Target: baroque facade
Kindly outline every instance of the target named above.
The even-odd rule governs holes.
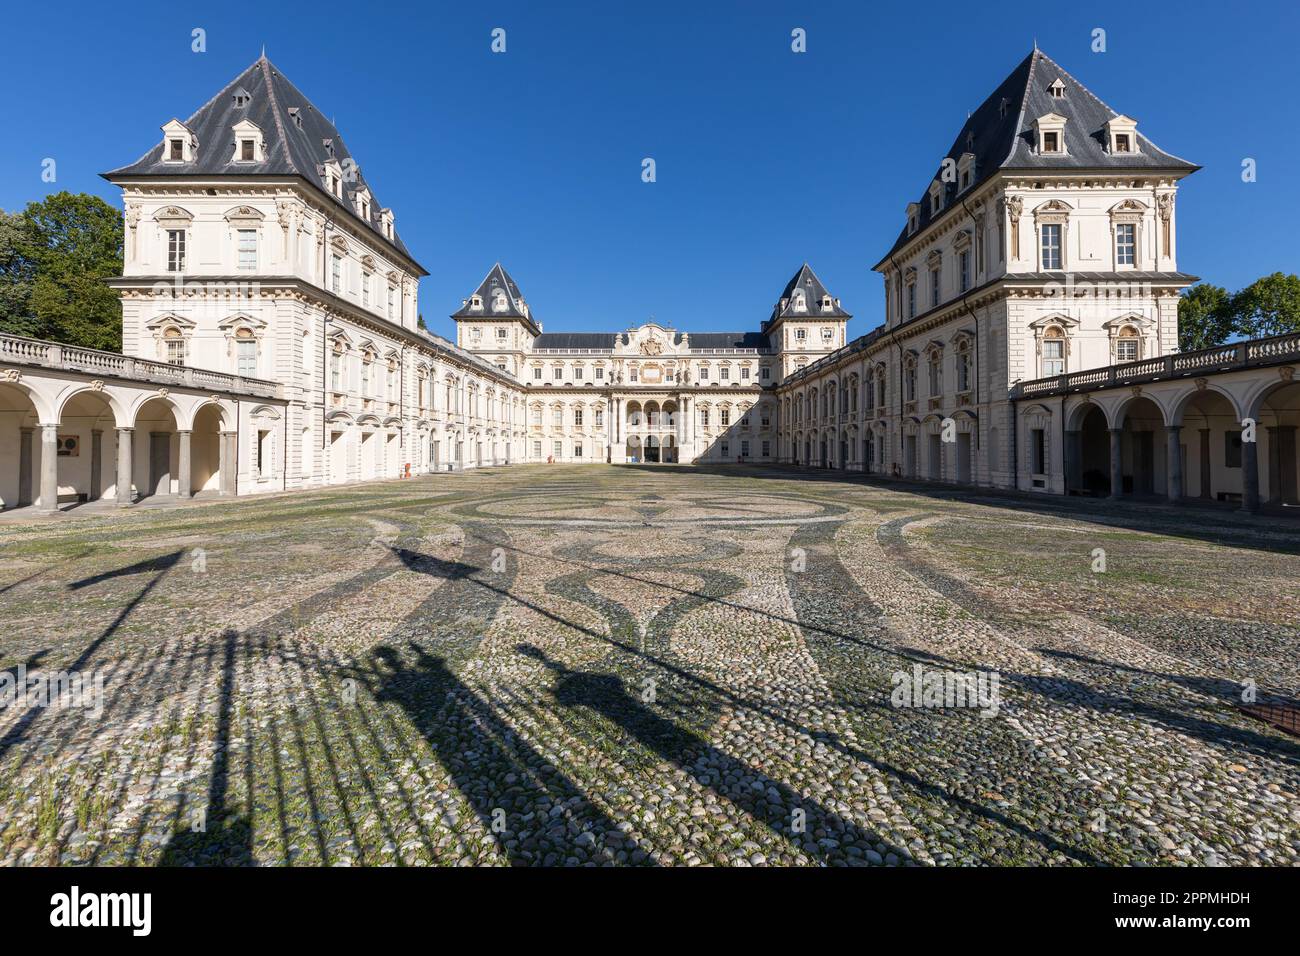
[[[516,462],[749,462],[858,470],[945,482],[1061,494],[1159,494],[1285,504],[1295,502],[1300,390],[1291,380],[1300,342],[1285,338],[1178,356],[1177,297],[1196,278],[1178,270],[1176,202],[1179,182],[1198,167],[1157,147],[1133,119],[1111,109],[1036,48],[969,117],[876,268],[884,282],[885,323],[847,342],[848,313],[806,263],[793,275],[758,328],[732,332],[683,332],[652,321],[620,332],[547,333],[507,270],[497,263],[455,312],[456,343],[429,333],[418,320],[420,267],[335,127],[264,55],[186,120],[164,123],[162,139],[135,162],[103,175],[123,190],[125,228],[122,355],[0,336],[0,452],[15,465],[0,473],[0,504],[55,510],[59,502],[107,500],[126,505],[151,495],[245,494]]]

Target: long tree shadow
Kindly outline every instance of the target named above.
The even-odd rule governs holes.
[[[230,767],[230,750],[235,702],[235,675],[240,637],[233,629],[222,634],[222,657],[213,765],[210,774],[205,815],[195,820],[190,829],[176,834],[163,849],[159,866],[177,866],[190,864],[209,865],[247,865],[253,863],[251,823],[246,816],[238,813],[229,805]]]
[[[779,781],[722,751],[695,734],[660,716],[627,692],[623,680],[612,674],[577,672],[553,660],[532,644],[519,644],[516,650],[538,661],[557,676],[551,692],[559,706],[589,708],[633,737],[637,742],[743,812],[770,828],[778,837],[798,842],[805,831],[813,838],[801,841],[804,848],[826,862],[863,863],[867,861],[838,851],[846,843],[866,850],[882,844],[902,860],[909,854],[883,840],[879,833],[867,831]]]
[[[376,700],[397,702],[428,744],[497,846],[513,865],[548,865],[575,861],[611,864],[630,860],[636,844],[613,838],[618,832],[617,823],[596,806],[575,782],[533,748],[485,701],[450,670],[445,660],[414,642],[407,643],[405,654],[387,645],[374,651],[373,668],[362,672]]]

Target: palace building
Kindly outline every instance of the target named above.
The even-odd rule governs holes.
[[[49,512],[76,502],[109,501],[125,506],[154,495],[247,494],[521,462],[663,463],[734,462],[855,470],[949,483],[1057,494],[1148,495],[1295,504],[1300,383],[1291,383],[1300,336],[1240,343],[1201,353],[1178,353],[1177,297],[1195,278],[1177,267],[1177,191],[1196,166],[1156,146],[1137,120],[1113,110],[1036,48],[969,117],[874,268],[884,279],[885,323],[848,342],[848,312],[806,263],[785,284],[768,315],[739,331],[687,332],[650,322],[620,331],[548,333],[507,270],[496,263],[455,312],[456,343],[431,334],[419,323],[418,282],[426,274],[337,129],[264,55],[189,117],[163,123],[161,138],[134,162],[103,175],[123,191],[124,236],[122,355],[0,335],[0,504]]]

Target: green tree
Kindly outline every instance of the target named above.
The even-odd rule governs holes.
[[[1231,306],[1237,333],[1248,338],[1258,338],[1300,331],[1300,276],[1278,272],[1261,278],[1232,296]]]
[[[123,227],[121,213],[95,195],[61,192],[29,204],[23,213],[24,235],[20,245],[31,269],[30,309],[42,336],[64,343],[100,349],[121,350],[121,307],[118,295],[104,280],[122,274]]]
[[[38,337],[43,329],[31,314],[30,303],[32,280],[31,264],[24,251],[25,221],[21,213],[10,213],[0,210],[0,332]]]
[[[1222,344],[1230,338],[1235,329],[1232,298],[1224,288],[1206,283],[1200,283],[1183,292],[1178,304],[1179,334],[1179,349],[1185,352],[1208,348]]]

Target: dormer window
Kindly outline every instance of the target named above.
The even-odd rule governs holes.
[[[967,151],[962,154],[958,161],[959,190],[964,191],[972,185],[975,172],[975,156],[968,147]]]
[[[806,302],[803,290],[799,289],[794,292],[791,306],[793,311],[802,312],[806,312]]]
[[[1065,154],[1064,130],[1066,123],[1066,117],[1055,113],[1048,113],[1035,120],[1035,126],[1037,134],[1038,152],[1042,154]]]
[[[1049,95],[1053,98],[1062,100],[1065,96],[1065,85],[1061,79],[1057,78],[1048,88]]]
[[[302,117],[300,108],[296,107],[292,107],[288,109],[289,115],[296,128],[301,130],[303,127]]]
[[[1109,151],[1113,154],[1131,154],[1137,152],[1136,121],[1126,116],[1121,115],[1110,120],[1105,126]]]
[[[503,289],[497,289],[493,290],[493,311],[498,312],[504,312],[508,310],[509,305],[507,297]]]
[[[476,294],[471,297],[470,304],[471,309],[480,310],[483,308],[483,302],[482,297]]]
[[[832,307],[832,298],[828,295],[824,295],[821,302],[821,307],[823,311],[831,311]]]
[[[907,207],[907,225],[908,234],[911,235],[915,233],[919,225],[919,206],[915,203],[909,203]]]
[[[942,210],[944,201],[944,185],[941,181],[937,180],[932,183],[929,191],[930,199],[930,206],[931,216],[935,215]]]
[[[188,163],[194,161],[194,152],[197,145],[191,132],[186,126],[177,119],[173,119],[163,126],[164,138],[162,153],[162,161],[168,163]]]
[[[242,120],[233,126],[232,130],[235,142],[235,147],[232,162],[239,163],[248,163],[261,162],[265,160],[263,136],[260,127],[248,120]]]
[[[245,108],[251,101],[251,96],[245,88],[241,87],[232,94],[232,103],[235,108]]]

